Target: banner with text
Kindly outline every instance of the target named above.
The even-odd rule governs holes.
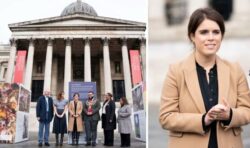
[[[88,93],[89,91],[93,91],[95,95],[96,98],[96,82],[69,82],[69,100],[72,100],[73,98],[74,93],[79,93],[80,95],[80,100],[82,100],[82,101],[87,99],[88,97]]]
[[[88,100],[88,93],[89,91],[93,91],[95,96],[93,97],[96,97],[96,82],[69,82],[69,101],[73,100],[73,97],[74,93],[78,93],[80,94],[80,98],[79,98],[82,102],[86,100],[87,98]],[[81,132],[83,133],[80,133],[79,140],[79,144],[86,144],[86,136],[85,132]],[[70,133],[68,133],[68,144],[72,144],[72,134]]]

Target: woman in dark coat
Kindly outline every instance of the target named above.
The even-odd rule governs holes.
[[[105,93],[105,100],[102,109],[102,127],[104,130],[104,145],[107,146],[113,146],[114,140],[114,129],[116,129],[116,116],[115,112],[116,106],[115,108],[115,103],[112,99],[112,95],[111,93],[107,93],[106,95]]]

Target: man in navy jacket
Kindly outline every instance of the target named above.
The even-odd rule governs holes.
[[[44,95],[39,97],[38,102],[37,100],[36,113],[37,119],[39,122],[38,143],[39,142],[38,146],[42,146],[43,141],[44,139],[45,145],[46,146],[50,146],[49,141],[49,135],[50,123],[52,120],[54,112],[53,109],[53,101],[51,97],[50,96],[50,92],[48,91],[44,91]],[[44,130],[45,127],[45,132]]]

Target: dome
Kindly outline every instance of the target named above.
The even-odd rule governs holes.
[[[93,16],[97,16],[97,14],[93,7],[89,5],[88,4],[81,1],[82,0],[77,0],[77,2],[74,2],[69,5],[62,11],[61,16],[71,15],[76,14],[83,14]]]

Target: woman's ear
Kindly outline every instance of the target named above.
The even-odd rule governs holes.
[[[192,32],[190,35],[190,39],[193,44],[194,42],[194,34]]]

